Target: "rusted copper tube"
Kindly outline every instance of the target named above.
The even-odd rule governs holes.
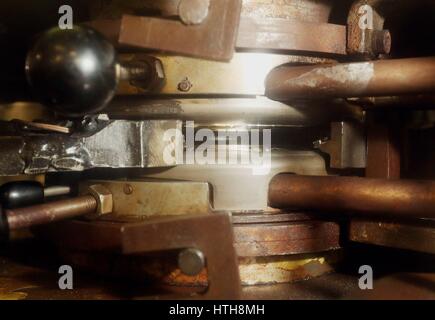
[[[375,179],[351,177],[328,177],[300,176],[289,174],[283,174],[273,177],[269,187],[269,207],[279,208],[311,209],[332,212],[345,212],[351,214],[355,212],[367,214],[379,214],[399,217],[426,218],[435,218],[435,182],[429,181],[399,180]]]
[[[302,66],[295,67],[289,66],[281,66],[271,71],[266,80],[266,94],[270,99],[282,101],[304,98],[314,99],[321,98],[343,98],[373,96],[382,96],[429,93],[435,91],[435,56],[425,58],[418,58],[374,61],[332,65]]]
[[[80,197],[43,204],[29,207],[10,210],[5,211],[9,228],[10,231],[19,229],[49,223],[96,212],[97,206],[97,200],[92,196],[89,195]]]

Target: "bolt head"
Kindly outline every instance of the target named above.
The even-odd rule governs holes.
[[[133,193],[133,188],[130,184],[126,184],[126,186],[125,184],[123,190],[126,195],[129,195]]]
[[[185,78],[185,79],[181,81],[178,85],[178,90],[182,92],[189,92],[193,85],[192,84],[188,79],[189,78]]]
[[[201,24],[207,17],[209,13],[210,0],[181,0],[178,9],[179,16],[183,23],[190,25]]]
[[[189,276],[196,276],[202,271],[205,266],[205,258],[203,254],[200,250],[194,248],[190,248],[181,251],[178,256],[178,265],[181,271],[185,274]]]

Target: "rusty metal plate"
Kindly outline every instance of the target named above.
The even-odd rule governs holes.
[[[26,242],[2,247],[0,253],[0,292],[1,299],[49,300],[117,300],[132,299],[146,295],[148,299],[161,298],[157,295],[163,291],[155,286],[145,286],[143,281],[123,277],[123,281],[110,280],[101,273],[97,274],[88,272],[82,272],[78,270],[74,272],[74,290],[59,290],[58,284],[59,274],[51,266],[60,265],[66,262],[59,259],[55,251],[32,239]],[[244,287],[242,299],[336,299],[344,296],[351,289],[357,289],[358,279],[347,275],[331,274],[301,282],[287,284],[254,286]],[[164,292],[182,291],[198,291],[196,287],[184,288],[170,286],[164,286]],[[110,268],[113,264],[105,265],[101,263],[97,267]],[[293,271],[301,275],[300,267]],[[88,257],[99,256],[92,253]],[[126,257],[128,261],[132,261],[131,257]],[[306,263],[302,268],[310,266]],[[311,275],[311,268],[307,271]]]
[[[240,279],[231,222],[228,214],[208,214],[210,215],[154,218],[138,223],[117,223],[72,221],[46,226],[42,230],[45,237],[52,240],[61,248],[88,251],[107,251],[135,256],[145,253],[188,248],[196,248],[202,251],[206,257],[209,286],[205,293],[191,298],[214,299],[239,299],[241,292]],[[171,296],[167,298],[175,298]]]
[[[311,1],[313,0],[243,0],[242,17],[269,18],[274,18],[290,20],[296,20],[317,23],[325,23],[329,20],[332,8],[335,5],[333,0]]]
[[[313,221],[302,221],[298,222],[289,222],[257,224],[234,224],[235,245],[238,256],[245,257],[273,256],[282,255],[319,252],[338,249],[340,248],[339,240],[340,230],[338,223],[333,222]]]
[[[211,0],[209,14],[205,21],[201,25],[189,26],[184,24],[180,21],[168,20],[150,17],[139,17],[128,15],[123,16],[121,24],[119,43],[125,45],[158,50],[222,61],[227,61],[231,59],[234,52],[240,17],[241,7],[241,0]]]
[[[331,1],[324,1],[320,3],[302,0],[288,2],[274,1],[243,0],[243,3],[239,29],[237,33],[237,27],[232,29],[237,38],[231,49],[254,49],[280,51],[292,51],[315,52],[342,55],[346,54],[346,25],[327,24],[332,6]],[[101,4],[99,9],[91,15],[92,21],[87,24],[97,29],[117,45],[123,42],[119,40],[120,34],[129,43],[142,48],[162,50],[179,53],[191,56],[215,59],[213,56],[200,54],[191,51],[207,46],[209,37],[199,42],[193,38],[188,37],[186,42],[183,34],[172,37],[162,37],[162,30],[170,32],[172,30],[166,25],[170,22],[173,29],[183,26],[183,29],[193,27],[185,26],[179,22],[155,18],[135,17],[141,15],[140,7],[147,7],[143,2],[134,4],[136,11],[127,9],[130,2],[126,1],[126,7],[119,8],[120,4],[116,2]],[[231,16],[223,20],[227,23],[234,18]],[[131,26],[142,29],[120,29]],[[128,15],[121,22],[123,13]],[[164,49],[170,46],[171,50]],[[165,27],[161,30],[163,23]],[[230,37],[234,37],[233,32]]]
[[[236,41],[235,46],[237,50],[269,50],[275,52],[311,52],[335,55],[346,55],[346,27],[342,25],[323,23],[314,23],[291,20],[286,20],[271,18],[248,18],[241,18]],[[116,45],[123,44],[120,40],[121,28],[123,25],[121,20],[113,20],[101,19],[85,23],[103,34]],[[187,54],[187,55],[209,59],[211,57],[194,54]],[[148,49],[157,49],[145,47],[146,43],[135,45]],[[179,53],[186,55],[186,53],[176,51]],[[134,19],[140,19],[138,16]],[[215,60],[223,60],[221,59],[212,59]]]
[[[313,23],[276,19],[241,18],[239,32],[236,46],[240,49],[261,49],[299,51],[346,55],[346,26],[323,23]]]
[[[67,250],[61,252],[65,261],[84,270],[105,276],[137,281],[149,280],[157,286],[163,286],[178,289],[196,288],[197,292],[203,290],[208,284],[207,268],[205,268],[196,276],[186,276],[179,268],[177,262],[177,252],[159,253],[150,255],[138,256],[113,255],[95,252],[80,252]],[[332,272],[337,262],[341,260],[341,251],[329,251],[322,253],[280,256],[245,258],[239,258],[239,268],[242,285],[249,286],[261,284],[282,283],[289,283],[314,278]]]
[[[416,223],[380,222],[361,220],[353,220],[350,224],[350,230],[349,234],[351,242],[352,241],[409,250],[420,252],[435,254],[435,220],[422,220]]]

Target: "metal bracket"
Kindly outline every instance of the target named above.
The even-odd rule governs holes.
[[[210,5],[208,15],[201,24],[191,25],[186,25],[183,21],[172,20],[150,17],[141,17],[126,15],[122,17],[119,39],[120,44],[142,48],[159,50],[203,58],[222,61],[227,61],[231,60],[235,49],[241,10],[241,0],[210,0]]]
[[[136,255],[151,252],[190,248],[196,248],[205,255],[209,286],[205,294],[197,294],[187,298],[212,300],[219,299],[227,300],[240,299],[241,291],[241,285],[238,266],[238,261],[234,245],[233,228],[229,214],[211,214],[199,216],[186,216],[179,218],[164,218],[150,219],[145,222],[135,223],[117,223],[70,221],[44,227],[44,234],[55,242],[60,247],[86,251],[114,251],[126,255]],[[158,298],[186,298],[185,296],[181,297],[166,296]]]

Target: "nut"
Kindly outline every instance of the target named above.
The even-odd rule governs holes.
[[[113,210],[113,197],[111,192],[105,186],[98,184],[96,185],[92,185],[88,187],[87,192],[88,193],[90,194],[96,199],[97,203],[97,207],[96,214],[98,215],[102,215],[111,213]]]

